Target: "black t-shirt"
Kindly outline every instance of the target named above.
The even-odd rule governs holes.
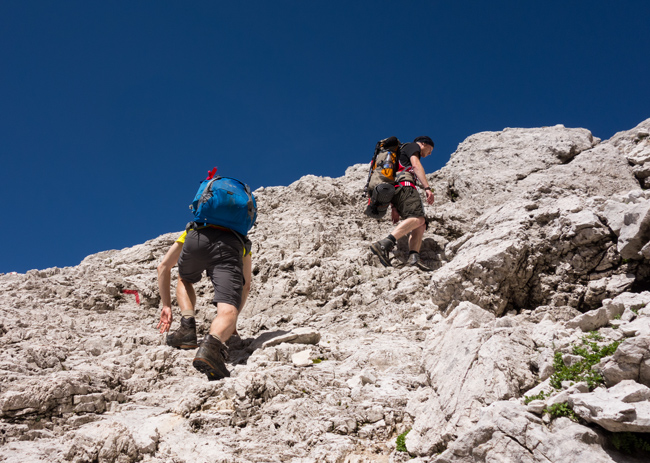
[[[411,162],[411,157],[416,155],[419,160],[422,152],[418,143],[413,142],[411,143],[407,143],[401,146],[398,159],[398,178],[402,179],[397,181],[403,186],[407,186],[416,187],[417,179],[413,171],[413,166]],[[411,175],[399,175],[400,172],[409,172]]]
[[[419,144],[414,142],[403,144],[403,146],[400,149],[399,162],[399,166],[398,171],[412,171],[412,166],[410,158],[414,155],[420,159],[421,154],[421,150]]]

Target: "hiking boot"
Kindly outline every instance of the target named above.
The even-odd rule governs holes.
[[[419,261],[420,263],[420,257],[419,253],[413,252],[414,253],[410,253],[407,260],[406,265],[411,266],[415,266]]]
[[[409,256],[406,263],[405,262],[405,266],[414,266],[421,270],[426,271],[433,271],[433,269],[425,265],[422,261],[419,254],[420,253],[413,253],[409,254]]]
[[[370,247],[371,251],[377,256],[382,264],[386,267],[392,267],[391,260],[389,253],[394,247],[394,243],[390,239],[386,238],[374,243]]]
[[[204,338],[193,361],[194,368],[207,376],[209,381],[218,380],[231,375],[226,367],[225,362],[228,356],[228,352],[227,348],[217,337],[207,334]]]
[[[420,260],[418,260],[415,264],[416,267],[423,271],[429,272],[434,270],[431,268],[426,265]]]
[[[179,329],[174,332],[167,335],[166,340],[167,345],[180,349],[193,349],[198,347],[196,332],[196,325],[194,317],[181,317],[181,325]]]

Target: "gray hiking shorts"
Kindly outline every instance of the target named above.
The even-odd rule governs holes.
[[[230,304],[239,309],[241,302],[244,282],[243,269],[243,248],[241,242],[232,232],[209,227],[196,230],[192,229],[188,231],[182,251],[178,261],[179,276],[182,280],[194,284],[201,280],[203,270],[210,278],[214,288],[213,304],[222,303]]]

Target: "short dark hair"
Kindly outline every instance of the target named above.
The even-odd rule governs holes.
[[[414,142],[418,142],[429,145],[433,148],[434,147],[434,143],[432,139],[430,137],[426,136],[420,136],[416,138],[415,137]]]

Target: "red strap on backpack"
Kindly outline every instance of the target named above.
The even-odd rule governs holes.
[[[210,171],[208,171],[208,178],[207,176],[206,180],[211,180],[213,178],[217,171],[217,167],[215,167]]]

